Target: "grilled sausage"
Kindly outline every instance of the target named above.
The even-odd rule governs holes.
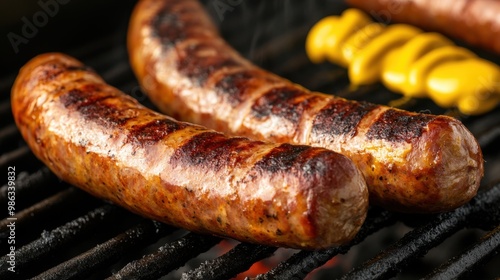
[[[128,38],[128,46],[132,66],[140,83],[152,101],[163,111],[179,119],[196,123],[234,135],[239,135],[279,142],[286,142],[319,146],[339,152],[351,158],[364,174],[370,193],[370,201],[396,211],[409,212],[437,212],[450,210],[469,201],[477,192],[483,173],[482,153],[473,135],[457,120],[452,117],[413,113],[368,103],[351,101],[325,94],[310,91],[285,79],[259,68],[243,58],[223,40],[200,3],[192,0],[141,0],[136,6],[130,22]]]
[[[500,54],[500,2],[488,0],[443,0],[439,1],[427,0],[378,0],[374,1],[354,0],[346,0],[347,3],[354,7],[362,9],[377,19],[386,23],[391,21],[411,24],[430,31],[437,31],[445,34],[449,36]]]
[[[193,231],[231,237],[243,241],[279,246],[308,249],[324,248],[344,243],[353,238],[365,219],[368,203],[368,192],[362,174],[347,157],[326,149],[300,145],[267,143],[242,137],[229,137],[203,127],[178,121],[145,108],[134,99],[107,84],[96,74],[74,59],[60,53],[39,55],[22,68],[12,90],[12,108],[15,120],[24,138],[34,153],[60,178],[94,195],[111,201],[141,215]]]

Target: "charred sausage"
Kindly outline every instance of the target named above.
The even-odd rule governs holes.
[[[386,23],[393,22],[398,22],[411,24],[422,28],[429,31],[437,31],[445,34],[449,36],[500,54],[500,2],[488,0],[443,0],[439,1],[427,0],[377,0],[373,1],[353,0],[345,1],[352,6],[362,9],[377,19]]]
[[[451,117],[414,113],[363,102],[355,102],[325,94],[313,92],[258,67],[242,57],[221,38],[215,26],[201,4],[193,0],[168,0],[164,1],[142,0],[136,6],[129,25],[128,46],[132,66],[140,83],[151,99],[162,111],[179,119],[196,123],[234,135],[239,135],[279,142],[313,145],[330,149],[350,157],[358,166],[366,178],[370,194],[370,201],[396,211],[411,212],[437,212],[450,210],[467,202],[476,194],[483,174],[483,162],[481,150],[472,134],[457,120]]]
[[[344,243],[354,237],[364,220],[368,205],[368,192],[362,174],[347,157],[329,150],[302,145],[278,144],[252,140],[242,137],[228,137],[219,132],[172,119],[142,106],[137,101],[104,82],[100,77],[73,58],[57,53],[41,55],[33,59],[22,68],[14,84],[11,98],[14,118],[24,138],[36,156],[47,165],[60,178],[98,197],[106,199],[144,216],[193,231],[231,237],[239,240],[275,246],[310,249],[323,248]]]

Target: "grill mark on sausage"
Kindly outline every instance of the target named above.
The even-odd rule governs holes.
[[[129,130],[129,133],[127,137],[128,141],[137,143],[143,146],[156,144],[159,141],[163,139],[168,135],[177,131],[183,129],[187,126],[185,123],[174,121],[170,119],[158,119],[142,124],[132,125]]]
[[[93,72],[93,70],[89,67],[85,66],[65,65],[63,64],[49,63],[42,66],[41,67],[41,73],[39,79],[45,81],[50,81],[54,79],[60,75],[60,74],[71,71],[88,71]]]
[[[259,142],[250,142],[238,137],[228,138],[219,132],[207,131],[198,134],[194,136],[175,151],[170,161],[174,165],[178,164],[200,166],[200,167],[217,171],[230,164],[233,166],[237,166],[244,163],[245,158],[236,156],[242,151],[254,148]]]
[[[229,104],[235,107],[243,103],[251,97],[255,91],[259,89],[264,84],[274,84],[280,82],[268,74],[258,70],[252,69],[244,69],[244,70],[232,73],[225,73],[220,80],[219,80],[214,84],[214,88],[219,95],[223,95]]]
[[[79,112],[86,120],[94,121],[104,126],[113,127],[122,125],[135,116],[128,114],[123,114],[119,107],[112,102],[108,101],[118,98],[114,94],[103,92],[103,86],[96,84],[87,84],[80,88],[72,89],[60,95],[60,102],[67,108],[73,108]]]
[[[335,177],[336,174],[328,174],[328,166],[334,166],[338,164],[331,159],[330,151],[322,151],[322,157],[318,154],[312,154],[309,150],[307,156],[302,156],[301,158],[304,162],[303,166],[301,170],[303,175],[309,180],[318,180],[321,178],[331,177]],[[330,187],[334,187],[333,185]]]
[[[365,116],[378,107],[377,105],[366,102],[354,102],[341,99],[334,99],[317,113],[316,117],[313,122],[311,133],[314,134],[319,134],[340,135],[353,136],[357,133],[357,128],[360,122]]]
[[[179,57],[177,63],[177,69],[192,81],[198,85],[203,85],[210,76],[215,72],[223,68],[238,66],[242,66],[242,64],[237,61],[231,56],[217,54],[217,50],[214,50],[214,45],[209,42],[200,42],[195,44],[190,44],[184,47],[179,53]]]
[[[255,165],[253,169],[259,173],[264,172],[268,173],[283,172],[287,172],[295,166],[297,162],[297,158],[305,151],[308,150],[308,146],[304,145],[293,145],[285,143],[274,148],[260,159]]]
[[[251,108],[251,114],[258,119],[262,119],[272,115],[282,117],[293,123],[298,123],[304,111],[311,106],[309,102],[312,97],[304,93],[304,91],[299,88],[288,86],[283,86],[285,87],[272,88],[256,100],[255,101]]]
[[[178,0],[174,1],[162,1],[163,6],[160,11],[152,20],[150,26],[152,26],[152,34],[161,42],[163,47],[167,49],[171,48],[177,43],[185,39],[200,36],[204,37],[205,30],[199,28],[200,24],[200,19],[195,15],[199,12],[197,8],[190,5],[186,5],[183,0]]]
[[[182,21],[180,21],[178,15],[174,14],[165,13],[160,15],[153,20],[153,27],[154,35],[161,40],[163,47],[169,47],[173,46],[177,42],[183,40],[186,36],[184,33],[183,25]]]
[[[113,97],[113,95],[109,94],[104,94],[101,92],[103,88],[99,85],[93,84],[86,84],[79,88],[75,88],[68,91],[60,95],[60,100],[66,108],[73,107],[77,109],[88,106],[101,100]]]
[[[405,141],[411,143],[412,139],[416,139],[421,136],[427,124],[431,121],[436,118],[436,116],[421,114],[411,114],[404,111],[389,109],[376,119],[369,129],[366,135],[368,139],[381,139],[393,142],[401,142]]]

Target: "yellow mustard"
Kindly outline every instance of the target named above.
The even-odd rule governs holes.
[[[437,104],[445,108],[457,108],[463,114],[476,115],[485,113],[495,108],[500,102],[500,67],[477,56],[469,50],[455,45],[452,41],[437,33],[427,32],[406,24],[395,24],[387,26],[374,22],[364,13],[356,9],[348,9],[339,16],[328,16],[313,26],[306,39],[306,52],[312,62],[320,63],[326,60],[348,68],[348,75],[352,85],[361,85],[374,83],[380,81],[390,90],[401,93],[405,96],[414,98],[429,97]]]

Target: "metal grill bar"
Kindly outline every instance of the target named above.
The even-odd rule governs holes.
[[[10,73],[10,74],[3,76],[1,80],[0,81],[0,91],[8,91],[11,87],[16,77],[16,74],[18,73]],[[4,104],[2,103],[0,103],[0,113],[3,112]],[[5,97],[7,96],[2,96]]]
[[[477,137],[478,142],[483,150],[491,145],[496,143],[499,138],[500,140],[500,124],[489,129],[485,132]]]
[[[11,151],[10,151],[0,156],[0,168],[1,170],[5,170],[9,165],[14,165],[21,162],[29,162],[28,158],[32,157],[31,158],[35,159],[35,158],[28,146],[23,146]]]
[[[40,261],[44,258],[49,256],[49,254],[62,248],[68,244],[86,236],[93,230],[99,227],[103,222],[112,220],[120,212],[117,207],[110,205],[106,205],[91,211],[87,214],[63,225],[49,232],[43,231],[40,238],[20,248],[16,252],[16,267],[17,271],[27,271],[29,266],[36,262]],[[7,256],[0,257],[0,278],[5,279],[9,276],[13,276],[11,272],[7,270],[8,260]]]
[[[35,201],[30,201],[41,197],[45,197],[60,190],[61,190],[61,184],[56,183],[58,179],[45,165],[33,173],[29,174],[25,172],[20,172],[16,181],[16,196],[23,197],[23,200],[16,202],[16,209],[21,209],[23,202],[32,203]],[[7,205],[8,198],[7,195],[8,185],[6,184],[0,188],[0,205]],[[5,218],[8,214],[4,211],[2,211],[0,217]],[[50,189],[43,186],[51,185]]]
[[[6,143],[12,142],[13,138],[14,138],[19,135],[19,132],[15,124],[11,123],[13,124],[7,125],[7,126],[0,129],[0,146],[4,147],[8,144]]]
[[[491,216],[487,219],[494,219],[497,223],[500,219],[500,210],[497,206],[500,201],[500,183],[491,188],[477,195],[470,203],[451,212],[441,214],[427,224],[408,233],[404,237],[381,253],[354,270],[342,277],[342,279],[381,279],[391,277],[411,260],[420,257],[431,248],[441,243],[444,239],[465,226],[469,221],[469,224],[482,216]],[[492,209],[497,211],[492,213]]]
[[[167,274],[169,272],[182,266],[189,260],[206,251],[221,241],[221,238],[212,236],[189,233],[189,234],[180,239],[159,248],[157,252],[146,256],[139,260],[131,262],[118,272],[108,279],[134,279],[138,280],[155,279]]]
[[[294,255],[289,259],[281,263],[275,268],[271,270],[267,273],[259,276],[255,279],[261,280],[280,279],[302,279],[314,269],[324,264],[336,255],[345,253],[353,246],[361,242],[367,237],[377,231],[396,222],[396,215],[391,212],[381,210],[377,208],[370,209],[370,210],[365,223],[355,238],[346,245],[324,250],[316,251],[302,251]]]
[[[210,280],[225,279],[229,279],[244,271],[248,270],[254,263],[270,256],[278,249],[273,247],[243,243],[242,242],[225,254],[215,259],[206,261],[197,268],[183,274],[181,279],[185,280],[190,279]]]
[[[22,227],[33,222],[37,219],[44,219],[44,217],[55,214],[62,209],[66,209],[66,211],[71,211],[72,209],[71,205],[76,199],[80,197],[86,201],[90,201],[89,196],[85,195],[82,196],[82,193],[73,188],[69,188],[50,197],[19,212],[15,215],[11,217],[16,219],[16,226]],[[7,225],[9,224],[9,220],[5,219],[0,221],[0,234],[2,234],[8,230]]]
[[[33,280],[39,279],[48,280],[52,279],[57,280],[80,278],[90,275],[99,269],[119,259],[124,254],[157,241],[162,236],[176,230],[176,229],[160,223],[155,222],[146,220],[122,233],[106,242],[98,245],[78,256],[56,266],[33,278]]]
[[[451,259],[446,263],[442,265],[424,279],[428,280],[449,279],[457,279],[466,276],[479,265],[497,255],[500,248],[500,225],[483,237],[471,248],[461,254],[461,255]]]
[[[2,117],[1,120],[6,122],[6,123],[11,120],[12,120],[12,116],[11,111],[10,101],[8,99],[6,100],[2,100],[0,103],[0,116]],[[7,91],[7,89],[1,90],[2,94],[4,92],[2,91]]]

